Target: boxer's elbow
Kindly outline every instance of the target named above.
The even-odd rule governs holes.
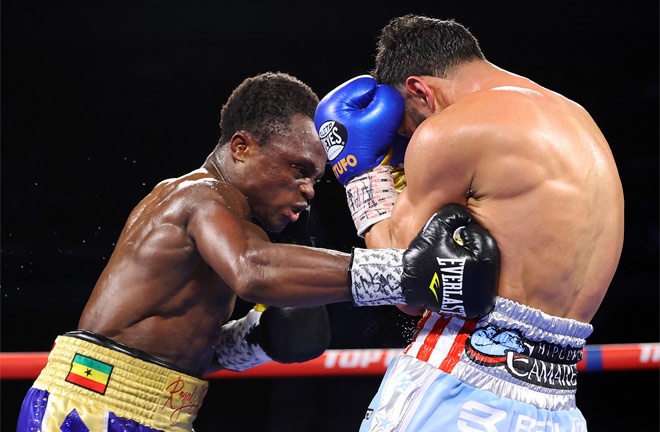
[[[233,288],[237,296],[248,302],[258,303],[264,301],[265,294],[268,290],[270,274],[273,273],[269,269],[273,265],[264,254],[257,251],[252,251],[241,256],[236,266]]]
[[[240,282],[236,284],[235,288],[235,292],[237,296],[244,300],[248,302],[257,303],[261,303],[266,301],[267,297],[264,293],[266,292],[266,286],[257,280],[244,280],[248,278],[242,278]]]

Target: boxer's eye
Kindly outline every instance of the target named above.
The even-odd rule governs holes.
[[[302,178],[307,177],[309,177],[309,174],[307,169],[306,168],[299,165],[292,165],[293,168],[297,170]]]
[[[324,172],[322,169],[319,173],[312,165],[306,166],[302,164],[292,164],[291,167],[298,171],[299,175],[300,176],[296,178],[307,178],[311,179],[314,184],[318,184],[322,179]],[[314,177],[313,176],[314,174],[318,174]]]

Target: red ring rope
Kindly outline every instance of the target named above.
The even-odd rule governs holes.
[[[211,379],[259,377],[264,378],[362,375],[383,375],[390,360],[403,349],[346,349],[328,350],[318,358],[304,363],[289,364],[269,363],[241,372],[221,371],[210,374],[206,378]],[[660,343],[633,343],[629,344],[589,345],[584,348],[584,357],[578,364],[578,371],[589,372],[624,371],[660,368]],[[48,352],[0,352],[0,379],[5,380],[13,379],[18,380],[35,379],[46,363]]]

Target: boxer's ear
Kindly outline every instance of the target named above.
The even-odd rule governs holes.
[[[252,152],[253,152],[258,145],[252,136],[248,133],[244,131],[238,131],[230,138],[230,147],[232,156],[235,161],[244,161],[247,156]]]
[[[429,82],[424,77],[416,76],[409,76],[406,80],[405,87],[408,97],[412,100],[415,105],[421,104],[428,108],[431,112],[435,111],[435,94],[433,89]]]

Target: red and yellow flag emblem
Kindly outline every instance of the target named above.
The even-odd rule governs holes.
[[[76,354],[72,362],[71,369],[65,380],[82,387],[101,394],[105,393],[113,366],[80,354]]]

